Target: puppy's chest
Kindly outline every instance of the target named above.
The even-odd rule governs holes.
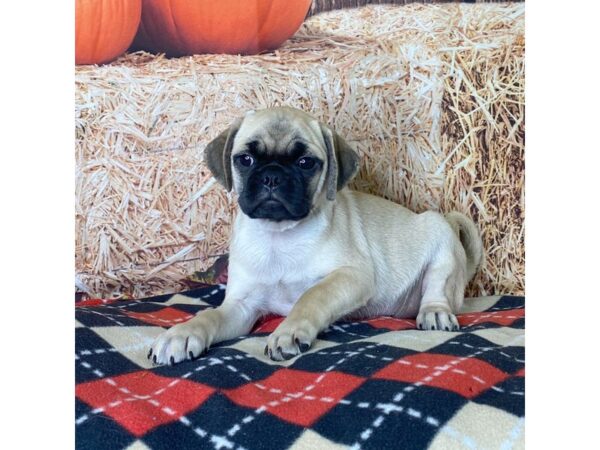
[[[261,284],[257,285],[255,292],[256,299],[260,305],[260,309],[266,312],[286,316],[288,315],[294,305],[306,290],[316,283],[316,280],[311,281],[307,280],[292,282],[284,281],[274,284]]]
[[[314,260],[314,252],[309,245],[296,245],[292,242],[282,243],[274,241],[266,242],[259,246],[247,246],[243,255],[238,261],[243,264],[244,277],[250,286],[249,300],[255,303],[263,311],[287,316],[293,306],[303,293],[319,281],[324,275],[319,269]]]
[[[285,279],[290,280],[303,279],[315,264],[317,249],[310,241],[305,240],[272,238],[272,239],[257,240],[246,244],[242,247],[236,250],[236,259],[244,266],[245,272],[251,274],[269,284],[275,284]]]
[[[280,265],[273,262],[271,264],[261,265],[255,265],[253,273],[252,292],[250,296],[260,309],[266,312],[282,315],[287,315],[303,293],[316,284],[322,277],[321,275],[308,270],[309,266],[301,268],[297,265],[286,264]]]

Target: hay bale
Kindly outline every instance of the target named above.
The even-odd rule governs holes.
[[[485,8],[474,8],[451,17],[448,29],[454,47],[441,50],[446,71],[441,136],[442,147],[448,155],[444,168],[446,172],[441,210],[460,209],[476,219],[481,230],[488,261],[466,291],[471,295],[484,295],[496,293],[511,293],[524,295],[525,250],[524,245],[524,173],[525,115],[524,56],[525,52],[524,29],[524,5],[505,9],[505,14],[488,14]]]
[[[284,104],[304,109],[336,129],[362,154],[362,165],[353,188],[384,196],[420,212],[426,209],[459,210],[473,215],[483,230],[489,257],[486,266],[468,293],[523,292],[522,210],[523,148],[523,5],[478,4],[474,5],[412,5],[404,6],[376,6],[332,12],[311,17],[292,40],[276,52],[253,56],[202,55],[172,59],[140,52],[124,56],[110,66],[80,66],[76,70],[76,253],[77,287],[93,296],[143,296],[180,290],[187,275],[211,265],[215,256],[226,252],[236,205],[234,196],[217,186],[202,162],[203,147],[239,115],[248,110]]]
[[[402,5],[415,2],[424,3],[444,3],[461,0],[313,0],[311,7],[309,11],[309,15],[319,14],[323,12],[346,8],[354,8],[368,5],[381,4],[391,4]],[[461,1],[472,3],[501,3],[512,2],[521,2],[525,0],[463,0]]]

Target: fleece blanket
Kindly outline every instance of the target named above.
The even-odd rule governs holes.
[[[266,337],[283,319],[272,316],[261,321],[250,335],[216,345],[200,358],[173,366],[155,366],[147,358],[150,343],[165,329],[192,317],[197,311],[218,305],[223,299],[225,285],[206,285],[184,293],[137,300],[87,300],[76,303],[76,409],[75,413],[76,447],[80,449],[339,449],[343,448],[364,449],[507,449],[524,447],[524,298],[509,296],[468,299],[458,319],[462,330],[454,332],[416,330],[415,321],[384,317],[368,320],[336,323],[323,333],[307,353],[285,362],[273,362],[263,355]]]

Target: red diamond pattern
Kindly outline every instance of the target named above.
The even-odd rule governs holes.
[[[376,318],[363,321],[363,323],[366,323],[375,328],[382,329],[397,330],[412,329],[416,329],[416,321],[414,320],[393,318],[393,317],[382,316]]]
[[[171,307],[167,307],[158,311],[149,313],[145,313],[126,311],[125,312],[128,316],[141,321],[155,325],[166,327],[169,327],[186,321],[194,317],[194,315]]]
[[[270,333],[274,331],[285,318],[280,316],[274,315],[268,315],[259,321],[252,330],[252,334],[257,333]]]
[[[248,384],[238,388],[226,391],[225,395],[238,405],[254,408],[264,407],[270,413],[286,421],[305,427],[309,426],[330,410],[342,399],[364,382],[364,378],[338,372],[313,373],[290,369],[282,369],[260,382]]]
[[[194,410],[210,397],[214,389],[205,385],[178,378],[169,378],[160,376],[148,371],[140,371],[112,378],[107,378],[80,384],[76,388],[76,396],[93,408],[92,414],[101,413],[109,416],[134,435],[139,437],[158,426],[175,421],[190,411]]]
[[[492,311],[482,313],[462,314],[457,316],[460,326],[468,326],[486,323],[495,323],[504,326],[510,326],[517,320],[524,317],[525,313],[524,309],[510,309],[512,310]]]
[[[89,299],[82,300],[80,301],[75,303],[76,308],[77,307],[89,307],[96,306],[107,305],[118,302],[120,300],[110,299],[101,299],[91,298]]]
[[[472,398],[485,390],[507,378],[507,374],[487,363],[475,358],[462,359],[455,356],[428,353],[411,355],[394,362],[377,372],[372,378],[376,378],[414,383],[445,389],[455,392],[467,398]]]

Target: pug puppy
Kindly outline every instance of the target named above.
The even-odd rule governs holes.
[[[342,138],[327,126],[300,110],[283,107],[252,112],[237,120],[205,148],[205,159],[215,178],[228,190],[233,189],[239,196],[239,212],[234,223],[230,249],[228,280],[224,302],[219,307],[202,311],[187,322],[173,326],[155,340],[148,355],[157,364],[175,363],[198,357],[213,344],[247,334],[260,316],[271,313],[287,317],[267,339],[264,353],[274,360],[290,359],[309,349],[319,333],[340,318],[367,318],[382,315],[415,319],[420,330],[459,330],[455,314],[462,306],[465,287],[483,261],[482,241],[474,223],[462,214],[452,212],[446,215],[430,211],[417,214],[391,201],[345,188],[359,168],[359,156]]]

